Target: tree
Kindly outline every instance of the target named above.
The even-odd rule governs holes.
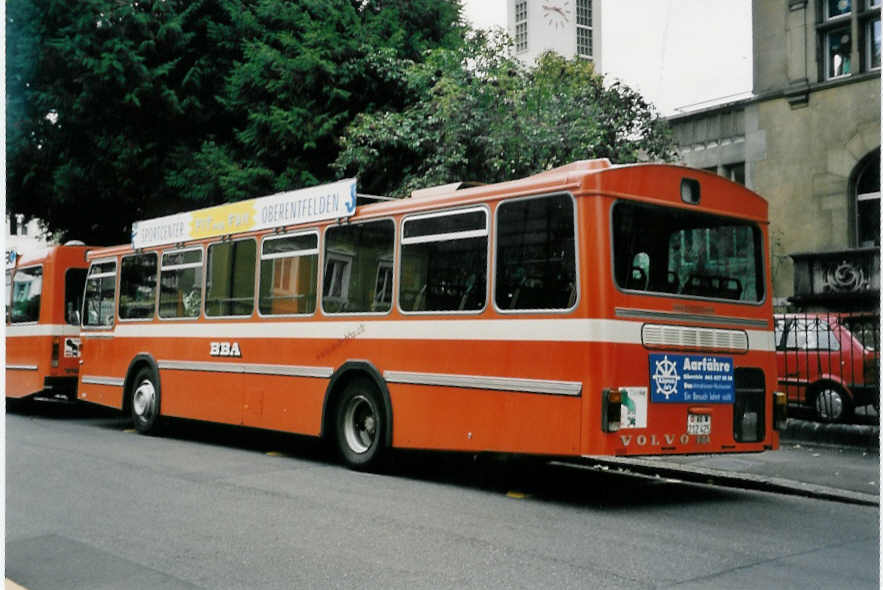
[[[231,67],[236,48],[232,41],[230,5],[218,2],[84,0],[80,2],[12,0],[7,6],[8,58],[8,158],[7,205],[10,210],[43,220],[50,229],[93,242],[122,241],[132,220],[168,208],[176,199],[163,180],[171,157],[186,150],[209,123],[224,129],[228,115],[218,109],[215,97],[223,87],[216,71]]]
[[[338,138],[358,113],[387,109],[398,110],[407,104],[398,65],[420,60],[427,50],[438,47],[454,48],[462,44],[459,1],[439,2],[432,0],[304,0],[294,3],[263,0],[240,13],[240,33],[243,40],[243,54],[229,73],[222,103],[237,117],[233,141],[223,144],[209,138],[181,171],[169,176],[169,184],[202,200],[232,200],[311,185],[337,178],[331,165],[339,154]]]
[[[359,112],[404,107],[401,79],[387,64],[405,59],[418,60],[431,48],[457,46],[461,41],[459,0],[307,0],[283,2],[265,0],[10,0],[7,4],[7,170],[7,207],[12,211],[43,219],[50,229],[97,244],[127,241],[131,221],[330,180],[334,172],[329,165],[337,157],[336,139]]]
[[[340,138],[342,149],[334,165],[340,175],[359,175],[361,189],[366,192],[403,195],[416,188],[462,180],[496,182],[524,176],[579,159],[607,157],[616,163],[635,162],[639,157],[668,160],[674,156],[674,144],[664,119],[637,93],[619,82],[607,86],[588,61],[564,58],[550,52],[539,59],[535,68],[525,68],[509,52],[509,39],[505,35],[476,32],[460,49],[434,49],[424,61],[396,65],[403,70],[410,105],[403,109],[361,113]]]

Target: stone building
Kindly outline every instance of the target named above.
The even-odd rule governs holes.
[[[823,307],[837,299],[841,306],[848,301],[879,302],[881,54],[880,0],[753,0],[753,96],[747,99],[669,118],[686,165],[712,170],[744,184],[768,199],[770,207],[774,293],[779,304],[789,298],[792,303]]]

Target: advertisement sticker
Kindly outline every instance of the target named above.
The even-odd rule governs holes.
[[[696,354],[692,355],[676,354],[650,354],[649,359],[651,402],[694,403],[733,403],[735,393],[733,359],[729,357]]]

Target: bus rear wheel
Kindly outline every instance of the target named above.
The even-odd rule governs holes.
[[[138,371],[133,383],[130,401],[131,414],[135,429],[142,434],[154,432],[158,430],[160,420],[160,391],[157,378],[153,370],[148,367],[144,367]]]
[[[370,470],[378,468],[383,457],[385,449],[386,417],[382,399],[376,387],[369,379],[358,378],[349,382],[344,389],[336,406],[336,437],[337,447],[342,459],[349,468],[356,470]]]

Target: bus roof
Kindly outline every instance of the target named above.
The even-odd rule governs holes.
[[[191,243],[206,238],[239,234],[246,235],[269,229],[279,231],[305,225],[327,223],[346,218],[361,218],[431,209],[446,205],[464,205],[504,196],[518,196],[563,191],[633,198],[683,207],[696,207],[681,200],[682,179],[698,180],[702,188],[700,204],[703,211],[746,217],[761,223],[767,222],[767,202],[757,194],[714,173],[672,164],[648,163],[612,165],[607,158],[577,161],[523,178],[491,184],[457,182],[414,191],[408,198],[387,200],[356,206],[355,179],[216,206],[135,223],[133,235],[144,231],[149,224],[154,228],[167,223],[166,229],[150,229],[156,235],[168,230],[168,237],[98,249],[88,252],[90,260],[151,246]],[[213,232],[203,230],[214,221],[221,224],[250,214],[258,218],[256,223],[226,225]],[[307,215],[306,219],[297,213],[319,209],[315,195],[329,199],[328,216]],[[178,224],[169,230],[169,223]],[[333,194],[339,195],[331,204]]]

